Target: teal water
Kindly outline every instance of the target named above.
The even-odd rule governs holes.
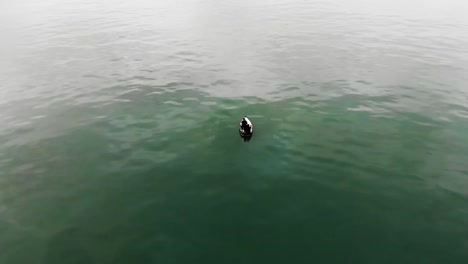
[[[0,263],[429,263],[466,263],[468,259],[468,34],[467,5],[462,1],[345,1],[221,1],[199,0],[156,1],[23,0],[0,3],[0,168]],[[249,115],[256,128],[251,142],[243,143],[236,128],[242,115]]]

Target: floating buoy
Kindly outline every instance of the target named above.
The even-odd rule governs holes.
[[[243,137],[244,141],[249,141],[251,138],[253,134],[253,125],[250,119],[246,116],[244,116],[240,122],[239,127],[239,132],[242,139]]]

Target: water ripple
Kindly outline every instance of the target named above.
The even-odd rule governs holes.
[[[390,256],[387,262],[410,262],[417,257],[422,262],[459,263],[466,258],[466,231],[468,98],[466,87],[468,66],[466,9],[462,1],[378,1],[209,1],[205,0],[113,2],[107,1],[23,1],[2,4],[0,80],[0,216],[1,244],[10,263],[59,262],[70,249],[97,261],[135,262],[134,256],[184,263],[194,259],[210,262],[203,252],[216,252],[229,257],[235,247],[237,259],[261,259],[271,263],[281,261],[271,248],[289,249],[290,256],[310,256],[305,262],[342,260],[340,256],[350,256],[353,262]],[[238,121],[247,114],[255,123],[255,134],[248,144],[238,136]],[[364,246],[379,232],[378,246]],[[89,250],[82,254],[80,241],[84,241]],[[329,248],[340,248],[340,254],[329,254]],[[262,232],[252,240],[252,230]],[[319,253],[309,254],[312,247]],[[32,254],[17,254],[26,250]]]

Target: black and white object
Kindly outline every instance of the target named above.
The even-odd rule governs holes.
[[[239,127],[239,132],[242,139],[243,137],[244,141],[246,141],[250,140],[253,134],[253,124],[250,119],[246,116],[244,116],[240,122]],[[246,125],[245,123],[246,121]]]

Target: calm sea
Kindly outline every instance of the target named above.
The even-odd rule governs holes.
[[[391,263],[468,263],[468,3],[452,0],[394,0],[313,1],[293,0],[174,0],[170,1],[52,0],[1,1],[0,7],[0,264],[43,264],[198,263],[202,264]],[[249,116],[256,128],[251,142],[243,143],[236,128],[243,115]]]

